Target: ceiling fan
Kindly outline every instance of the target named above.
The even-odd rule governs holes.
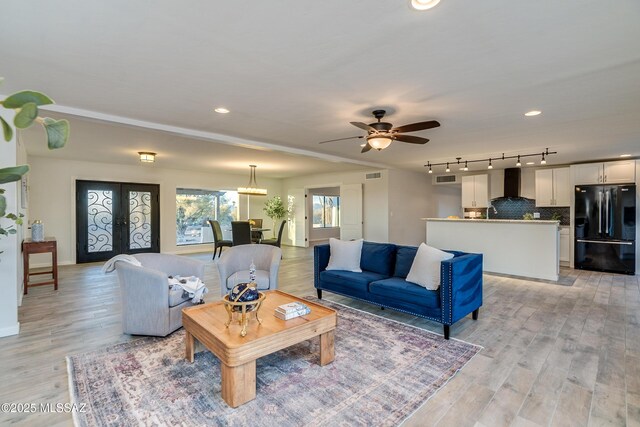
[[[367,131],[367,135],[356,136],[323,141],[320,144],[358,138],[359,139],[366,138],[367,143],[364,146],[361,153],[367,152],[373,148],[379,151],[388,147],[393,141],[397,141],[415,144],[425,144],[430,140],[425,138],[408,135],[404,135],[404,133],[417,131],[439,127],[440,123],[434,120],[409,124],[403,126],[395,127],[390,123],[381,121],[387,111],[384,110],[374,110],[372,113],[378,122],[367,124],[360,122],[349,122],[354,126]]]

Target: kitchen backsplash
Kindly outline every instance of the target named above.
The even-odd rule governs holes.
[[[487,209],[489,219],[522,219],[525,213],[533,213],[538,212],[540,215],[540,220],[551,220],[555,212],[561,215],[560,225],[570,226],[570,211],[569,207],[535,207],[535,200],[523,198],[513,199],[501,198],[491,202],[497,213],[491,208]]]

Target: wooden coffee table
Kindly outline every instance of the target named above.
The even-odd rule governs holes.
[[[192,363],[194,359],[195,338],[199,341],[221,361],[222,397],[229,406],[236,407],[256,398],[256,359],[320,335],[320,353],[319,364],[323,366],[334,361],[334,333],[337,322],[336,312],[326,307],[277,290],[265,292],[266,296],[259,313],[263,324],[259,325],[252,314],[245,338],[240,336],[241,326],[235,321],[229,327],[225,327],[228,317],[222,301],[190,307],[183,309],[182,317],[185,330],[186,359]],[[279,319],[272,314],[277,306],[296,301],[304,302],[311,310],[310,314],[285,321]]]

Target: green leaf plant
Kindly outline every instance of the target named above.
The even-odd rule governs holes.
[[[265,206],[263,209],[268,217],[272,219],[273,223],[272,231],[275,238],[277,230],[276,229],[276,221],[285,218],[290,212],[288,208],[284,204],[279,195],[265,201]]]
[[[69,122],[65,120],[56,120],[51,118],[39,116],[39,106],[54,104],[53,100],[43,93],[26,90],[17,92],[0,101],[0,106],[15,112],[12,125],[10,119],[0,116],[0,123],[5,141],[9,142],[13,139],[14,129],[25,129],[37,122],[46,130],[48,149],[56,149],[64,147],[69,137]],[[0,224],[0,238],[17,233],[15,225],[23,225],[23,215],[7,212],[7,202],[4,194],[6,189],[0,188],[0,218],[6,218],[14,223],[6,227]],[[20,165],[0,168],[0,185],[21,180],[22,176],[29,171],[29,165]],[[5,80],[0,76],[0,84]]]

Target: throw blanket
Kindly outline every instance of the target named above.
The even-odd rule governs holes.
[[[205,285],[198,277],[192,276],[187,278],[183,278],[179,276],[170,276],[168,280],[171,289],[181,288],[185,292],[192,298],[192,303],[197,304],[201,303],[203,299],[204,294],[208,293],[208,290]]]
[[[102,270],[104,274],[112,272],[115,270],[115,263],[119,261],[122,262],[126,262],[132,264],[136,266],[142,266],[142,264],[133,256],[125,254],[120,254],[122,255],[117,255],[109,260],[103,265]]]

